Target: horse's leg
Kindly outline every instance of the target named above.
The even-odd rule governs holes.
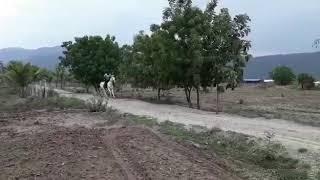
[[[112,94],[109,86],[107,87],[110,97],[112,97]]]
[[[113,98],[115,98],[114,91],[113,87],[111,90]]]
[[[115,99],[116,97],[114,94],[114,87],[112,87],[112,94]]]
[[[103,97],[107,97],[107,94],[104,88],[101,88],[102,94]]]

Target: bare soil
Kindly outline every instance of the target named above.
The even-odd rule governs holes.
[[[42,111],[26,111],[28,112],[10,113],[2,113],[0,117],[0,179],[118,179],[214,179],[239,179],[229,174],[227,165],[216,157],[211,155],[207,155],[195,147],[177,143],[162,136],[152,130],[145,127],[131,126],[123,126],[122,124],[112,123],[116,117],[104,117],[84,112],[56,111],[52,112]],[[109,127],[107,124],[113,124]]]

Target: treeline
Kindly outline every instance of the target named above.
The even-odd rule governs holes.
[[[199,92],[201,87],[205,89],[210,86],[216,87],[218,94],[226,88],[222,84],[228,84],[229,87],[235,88],[237,83],[242,79],[243,74],[243,70],[249,58],[248,51],[251,45],[247,37],[250,32],[250,28],[248,24],[250,19],[246,14],[231,16],[226,8],[217,11],[217,0],[213,0],[208,3],[205,9],[201,9],[193,5],[191,0],[169,0],[169,6],[163,12],[163,21],[159,24],[154,24],[150,25],[150,33],[140,32],[134,37],[134,41],[132,45],[119,46],[114,37],[109,35],[104,38],[97,36],[87,36],[75,39],[74,41],[64,42],[62,46],[65,48],[64,55],[61,59],[61,64],[68,68],[75,78],[87,85],[91,85],[98,89],[99,82],[103,81],[103,74],[107,72],[115,74],[122,83],[129,83],[134,86],[143,88],[150,87],[158,90],[159,96],[161,90],[168,89],[175,87],[180,87],[184,89],[187,101],[192,107],[191,94],[194,88],[197,93],[197,107],[200,108]]]
[[[57,65],[57,67],[53,71],[33,65],[30,63],[25,63],[21,61],[15,60],[17,61],[10,61],[5,65],[0,62],[0,81],[1,85],[9,85],[15,88],[18,92],[21,97],[27,97],[26,91],[28,86],[33,83],[38,83],[44,79],[48,85],[53,84],[57,87],[63,88],[66,82],[74,81],[74,78],[68,71],[65,67],[61,65]]]

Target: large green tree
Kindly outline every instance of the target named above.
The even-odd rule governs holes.
[[[283,86],[291,84],[296,78],[296,76],[291,68],[284,66],[278,66],[280,67],[276,67],[270,74],[271,78],[274,80],[277,85],[279,85]]]
[[[197,100],[198,108],[200,108],[199,98],[200,76],[202,66],[203,62],[202,49],[203,51],[202,43],[206,28],[206,24],[207,25],[205,16],[202,10],[197,7],[193,6],[191,0],[169,0],[169,7],[164,10],[163,17],[163,22],[160,27],[165,31],[169,33],[173,46],[172,51],[175,51],[175,74],[173,77],[175,84],[184,88],[185,93],[187,101],[190,107],[192,106],[191,93],[194,87],[197,91]]]
[[[211,1],[207,6],[205,13],[208,23],[203,43],[203,54],[204,60],[202,76],[201,77],[203,86],[207,86],[209,84],[213,84],[217,89],[217,114],[219,110],[219,96],[220,92],[223,92],[226,87],[221,84],[226,84],[233,89],[235,88],[238,83],[242,80],[244,68],[250,57],[249,50],[251,46],[250,42],[246,39],[251,30],[248,24],[250,22],[250,18],[245,14],[237,15],[233,18],[229,15],[228,9],[224,8],[220,10],[220,13],[216,13],[215,10],[217,6],[217,1]]]
[[[250,30],[248,23],[251,19],[246,15],[238,15],[233,18],[229,14],[228,9],[223,9],[218,13],[214,12],[217,6],[217,1],[212,1],[208,3],[207,8],[204,10],[192,5],[192,0],[169,0],[169,7],[164,10],[163,15],[163,22],[159,25],[151,25],[151,34],[146,34],[141,32],[135,37],[133,45],[123,48],[123,60],[120,68],[123,76],[127,77],[131,84],[140,87],[152,87],[158,89],[158,96],[161,89],[167,88],[173,85],[184,88],[187,101],[190,107],[192,106],[191,93],[194,88],[197,93],[197,107],[200,108],[200,97],[199,92],[201,86],[205,88],[212,85],[216,86],[219,91],[223,89],[222,84],[227,82],[233,89],[242,78],[243,69],[249,58],[248,51],[250,47],[250,42],[246,40]]]
[[[171,43],[169,42],[167,36],[169,34],[159,28],[161,27],[157,25],[152,25],[151,28],[152,34],[148,35],[141,31],[134,39],[134,43],[131,49],[131,57],[127,59],[124,66],[126,67],[125,71],[129,74],[126,76],[131,78],[131,84],[137,87],[145,88],[147,87],[151,87],[158,90],[158,99],[160,99],[160,94],[161,90],[169,89],[172,84],[172,77],[174,70],[173,64],[172,64],[174,57],[171,52]],[[127,62],[130,61],[130,62],[128,67]]]
[[[243,70],[249,58],[248,51],[251,45],[247,38],[250,31],[249,23],[250,19],[246,14],[240,15],[236,15],[233,19],[229,13],[227,8],[221,9],[220,13],[216,13],[217,1],[213,0],[208,3],[206,9],[202,10],[197,7],[193,6],[191,0],[169,0],[169,7],[164,10],[163,17],[163,22],[161,25],[161,29],[169,34],[172,44],[171,52],[175,55],[174,61],[175,69],[175,73],[173,77],[175,84],[184,88],[187,100],[190,106],[192,106],[191,97],[191,90],[195,87],[197,94],[197,105],[200,109],[199,90],[200,86],[206,87],[212,85],[216,86],[218,90],[222,88],[220,84],[225,83],[230,84],[233,89],[242,78]]]
[[[121,55],[121,51],[118,44],[113,36],[107,35],[105,39],[99,36],[86,36],[79,38],[75,38],[74,42],[69,41],[62,44],[62,47],[65,48],[64,55],[63,57],[60,57],[62,64],[67,67],[77,80],[88,86],[88,85],[92,85],[98,90],[99,82],[103,81],[103,77],[104,73],[111,73],[117,75],[118,73],[118,68],[120,61]]]

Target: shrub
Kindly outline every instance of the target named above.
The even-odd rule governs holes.
[[[87,104],[87,106],[90,112],[106,112],[107,108],[107,102],[108,101],[104,102],[105,99],[98,96],[93,96],[95,97],[91,98]]]
[[[270,73],[271,77],[275,82],[278,85],[288,85],[292,83],[295,79],[296,77],[292,70],[288,67],[284,66],[281,66],[276,68]]]
[[[315,83],[315,78],[311,75],[304,73],[301,74],[299,74],[298,77],[298,82],[301,86],[302,90],[303,89],[309,90],[315,87],[314,81]]]
[[[301,148],[299,149],[298,150],[299,153],[304,153],[308,152],[308,149],[304,148]]]

